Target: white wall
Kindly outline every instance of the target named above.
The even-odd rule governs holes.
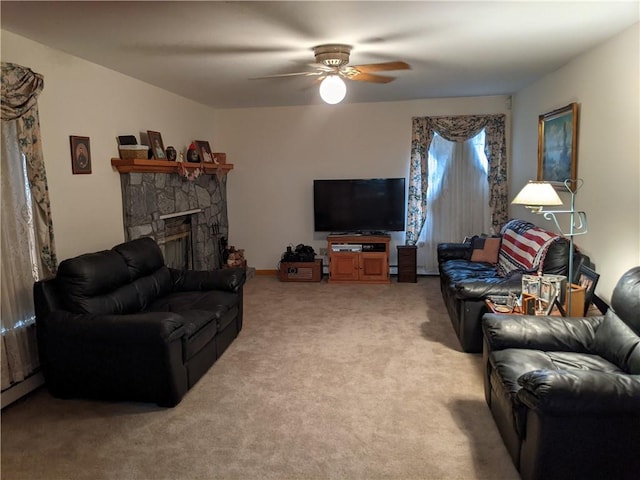
[[[140,133],[149,130],[159,131],[162,135],[165,146],[183,147],[194,139],[212,140],[213,110],[204,106],[105,68],[2,30],[2,60],[23,65],[44,76],[45,86],[38,103],[58,256],[60,260],[83,253],[109,248],[124,240],[121,191],[119,174],[111,167],[110,159],[118,156],[116,139],[118,135],[135,134],[140,142]],[[91,144],[92,175],[72,175],[71,168],[69,135],[89,136]]]
[[[45,154],[59,259],[112,246],[124,239],[119,175],[109,163],[117,154],[115,136],[149,130],[161,131],[165,144],[180,147],[197,138],[209,140],[214,150],[228,152],[228,161],[236,166],[228,178],[230,243],[246,250],[250,266],[273,270],[287,244],[309,243],[318,250],[325,247],[324,236],[313,234],[312,205],[312,179],[317,178],[377,177],[407,176],[412,116],[506,113],[505,97],[434,99],[372,104],[227,110],[215,111],[152,86],[2,30],[2,60],[26,66],[45,76],[45,88],[39,102]],[[618,278],[625,270],[640,263],[640,181],[638,61],[638,24],[621,34],[518,93],[513,98],[513,140],[510,188],[510,199],[537,171],[537,117],[541,114],[575,101],[580,103],[578,173],[586,182],[578,197],[578,207],[589,214],[590,232],[577,243],[593,259],[601,276],[598,293],[607,300]],[[93,175],[71,175],[69,135],[82,135],[91,137]],[[513,207],[512,214],[551,228],[542,218],[529,216],[522,207]],[[403,234],[394,234],[393,245],[404,242]]]
[[[529,179],[535,179],[537,174],[537,123],[539,115],[574,102],[579,104],[578,176],[585,181],[576,198],[576,207],[588,214],[589,233],[576,239],[576,243],[596,264],[597,270],[601,275],[596,292],[608,301],[615,284],[623,272],[640,264],[640,165],[639,114],[640,110],[639,87],[639,28],[637,24],[607,42],[575,59],[562,68],[516,94],[513,103],[513,166],[510,181],[511,199]],[[513,206],[512,215],[522,217],[546,228],[552,228],[552,224],[537,216],[525,213],[524,207]],[[562,194],[565,207],[569,206],[569,194]]]
[[[349,178],[408,177],[412,120],[413,116],[508,113],[504,96],[486,97],[423,100],[349,105],[239,109],[220,110],[216,111],[215,134],[216,142],[227,154],[227,160],[235,165],[228,184],[230,243],[245,250],[249,264],[259,269],[275,269],[287,244],[310,243],[318,253],[320,248],[326,248],[326,234],[314,234],[312,185],[314,179]],[[392,237],[391,265],[396,265],[396,243],[404,244],[404,233],[394,233]]]

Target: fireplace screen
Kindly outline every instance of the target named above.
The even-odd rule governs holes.
[[[168,267],[178,269],[193,269],[193,263],[192,241],[191,228],[191,215],[185,215],[178,217],[165,219],[165,226],[164,249],[165,262]]]

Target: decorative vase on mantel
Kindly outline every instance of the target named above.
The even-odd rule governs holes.
[[[187,154],[187,161],[193,163],[199,163],[200,161],[199,155],[197,151],[194,143],[191,143],[188,149]]]
[[[166,149],[166,156],[167,160],[172,161],[176,161],[177,157],[177,153],[176,149],[172,146],[168,146]]]

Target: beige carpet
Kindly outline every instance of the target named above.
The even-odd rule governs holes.
[[[145,404],[53,399],[44,388],[2,411],[2,479],[24,479],[518,479],[484,401],[480,356],[462,353],[443,306],[437,277],[420,278],[418,284],[364,285],[336,285],[323,283],[281,283],[272,277],[255,277],[246,284],[245,327],[229,349],[174,410]]]

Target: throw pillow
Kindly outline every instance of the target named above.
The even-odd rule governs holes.
[[[483,262],[492,264],[496,264],[498,262],[498,258],[501,242],[501,237],[475,237],[472,242],[472,249],[471,262]]]

